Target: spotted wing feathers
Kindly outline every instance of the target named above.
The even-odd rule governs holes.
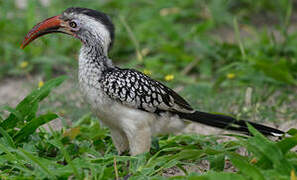
[[[138,71],[130,69],[118,69],[120,68],[105,72],[100,84],[101,84],[104,91],[109,97],[118,101],[128,106],[144,110],[150,112],[166,111],[179,112],[189,113],[194,111],[186,101],[176,93],[161,83],[152,79],[149,77]]]

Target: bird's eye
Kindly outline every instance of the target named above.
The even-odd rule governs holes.
[[[70,21],[72,22],[69,22],[69,26],[73,28],[76,28],[77,26],[77,25],[74,21]]]

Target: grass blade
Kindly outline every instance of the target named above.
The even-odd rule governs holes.
[[[6,142],[10,147],[15,148],[16,148],[16,147],[13,140],[9,134],[1,127],[0,128],[0,132],[4,138]]]
[[[33,91],[19,103],[15,109],[17,111],[24,117],[28,115],[31,115],[31,111],[36,109],[34,108],[32,108],[32,104],[36,105],[36,102],[39,102],[49,95],[52,89],[60,85],[66,78],[66,76],[63,76],[50,80],[44,84],[44,86]],[[6,130],[12,128],[16,127],[18,121],[25,120],[24,118],[20,119],[15,116],[17,115],[11,114],[10,114],[8,118],[2,122],[0,124],[1,127]]]
[[[186,179],[191,180],[236,180],[234,179],[239,180],[246,180],[246,178],[245,178],[241,175],[232,173],[224,172],[213,172],[211,171],[207,173],[206,174],[201,176],[200,174],[198,175],[193,175]]]
[[[27,167],[23,164],[23,162],[19,159],[12,153],[10,151],[6,146],[0,143],[0,150],[1,150],[6,153],[6,158],[5,158],[6,160],[12,162],[10,163],[14,163],[15,167],[23,171],[27,172],[31,174],[32,171]]]
[[[18,152],[19,154],[28,159],[34,164],[35,164],[39,167],[50,177],[52,178],[50,179],[56,179],[55,175],[40,161],[35,156],[28,152],[23,149],[20,149]]]
[[[231,161],[233,165],[239,169],[241,173],[248,177],[252,178],[250,179],[265,180],[264,176],[263,175],[260,171],[260,170],[250,164],[242,157],[237,154],[230,154],[229,156]]]
[[[14,136],[14,140],[17,142],[21,142],[19,141],[23,140],[36,131],[37,128],[46,123],[59,117],[57,115],[52,113],[47,113],[49,114],[42,115],[29,122]]]
[[[286,138],[276,143],[276,144],[281,150],[284,154],[288,152],[291,149],[297,145],[297,135],[294,135],[296,136]]]
[[[225,162],[225,154],[217,154],[219,155],[210,156],[209,160],[210,164],[210,169],[216,171],[222,171],[224,170]]]
[[[249,138],[247,142],[249,147],[252,147],[253,149],[257,149],[257,151],[259,158],[263,159],[267,159],[262,161],[268,164],[271,166],[271,164],[274,168],[278,169],[279,173],[285,174],[289,174],[290,172],[293,167],[292,166],[284,156],[284,155],[280,148],[274,143],[270,141],[259,132],[253,127],[249,124],[248,123],[248,128],[254,137]],[[256,154],[255,152],[251,151]],[[261,161],[260,159],[259,162],[261,162]]]
[[[58,145],[64,156],[64,157],[69,165],[70,165],[75,175],[78,179],[81,179],[81,177],[76,166],[75,165],[72,161],[70,156],[66,149],[64,147],[63,143],[59,140],[57,136],[53,130],[49,124],[49,126],[50,130],[54,137],[54,139],[56,143],[56,145]]]
[[[236,40],[238,41],[239,46],[243,59],[247,58],[246,57],[245,49],[243,43],[241,39],[240,34],[238,23],[236,17],[235,19],[234,17],[233,22],[235,33]]]
[[[20,121],[23,119],[23,115],[16,109],[11,108],[13,107],[6,106],[2,106],[0,109],[0,111],[5,110],[11,113],[11,115],[15,116],[16,119]]]
[[[0,143],[0,150],[1,150],[7,154],[9,159],[6,159],[12,162],[14,161],[18,162],[18,160],[15,155],[12,154],[8,148],[4,145]]]

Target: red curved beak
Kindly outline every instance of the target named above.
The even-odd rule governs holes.
[[[40,37],[46,34],[58,32],[62,32],[66,33],[60,28],[62,27],[61,25],[63,21],[59,18],[62,16],[58,15],[47,19],[41,22],[36,25],[28,32],[23,41],[21,45],[22,50],[23,49],[31,42],[39,37]]]

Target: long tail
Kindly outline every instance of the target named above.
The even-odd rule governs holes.
[[[202,112],[197,111],[193,113],[180,113],[178,114],[181,118],[189,120],[195,122],[223,129],[237,131],[246,134],[250,134],[246,123],[248,122],[250,124],[260,132],[265,135],[276,136],[280,136],[284,134],[284,132],[280,130],[266,126],[248,121],[242,120],[238,120],[234,118],[229,116],[213,114]]]

